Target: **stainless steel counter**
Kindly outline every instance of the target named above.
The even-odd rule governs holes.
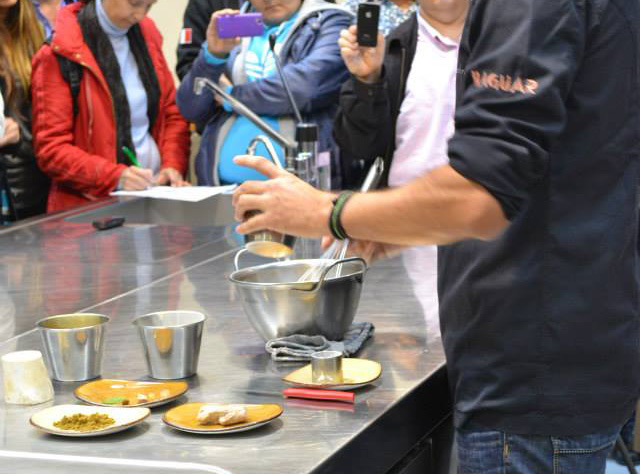
[[[358,356],[380,361],[384,375],[373,385],[357,392],[355,405],[283,399],[258,393],[282,391],[281,377],[300,365],[274,364],[263,350],[263,342],[251,328],[226,277],[232,270],[234,250],[237,245],[229,227],[126,226],[101,233],[94,232],[90,225],[64,221],[70,215],[61,215],[0,232],[0,324],[3,329],[0,355],[14,350],[43,349],[32,323],[45,315],[89,309],[113,317],[108,329],[103,376],[113,378],[146,379],[147,373],[138,336],[130,322],[137,315],[165,309],[199,310],[208,314],[198,375],[188,380],[191,390],[176,403],[154,409],[147,422],[117,435],[84,439],[62,438],[40,433],[27,423],[32,413],[54,404],[75,402],[71,391],[81,383],[55,383],[56,401],[38,406],[23,407],[0,404],[0,473],[69,473],[73,465],[97,473],[117,472],[138,473],[178,472],[197,473],[372,473],[403,472],[397,462],[445,419],[450,409],[440,341],[422,307],[400,258],[380,263],[369,270],[356,320],[374,322],[377,332]],[[166,409],[187,401],[254,403],[281,403],[285,414],[270,425],[250,432],[219,436],[204,436],[178,432],[162,424],[161,417]]]
[[[73,312],[92,311],[94,306],[150,284],[230,251],[239,244],[231,235],[230,229],[224,227],[154,226],[135,224],[99,233],[90,225],[91,219],[84,219],[87,208],[42,219],[36,219],[7,228],[0,227],[0,342],[32,328],[37,320],[48,315]],[[110,205],[113,199],[99,205],[87,206],[98,214],[115,212]],[[159,308],[163,303],[145,302],[141,299],[139,304]],[[74,220],[86,222],[75,224]]]

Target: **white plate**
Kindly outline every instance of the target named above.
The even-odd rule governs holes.
[[[57,405],[43,410],[36,413],[30,418],[30,423],[36,428],[48,433],[56,435],[75,437],[85,437],[106,435],[118,432],[127,429],[140,423],[148,417],[150,413],[149,408],[141,408],[101,407],[81,405]],[[62,430],[52,425],[64,417],[78,413],[88,415],[97,413],[106,414],[115,420],[115,423],[107,427],[97,430],[82,432],[70,430]]]

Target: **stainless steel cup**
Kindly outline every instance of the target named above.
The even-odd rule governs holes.
[[[312,382],[316,384],[339,384],[343,382],[342,365],[342,360],[343,354],[338,351],[323,351],[319,352],[316,352],[311,355],[312,377]]]
[[[153,313],[136,318],[132,323],[137,326],[141,338],[150,375],[157,379],[180,379],[194,375],[197,371],[198,361],[204,322],[206,318],[204,314],[193,311],[165,311]]]
[[[104,345],[104,338],[108,317],[100,314],[84,313],[86,314],[76,314],[58,315],[43,319],[37,322],[42,339],[46,359],[52,378],[61,381],[81,381],[100,377]]]
[[[274,231],[266,230],[263,230],[244,235],[245,247],[251,253],[267,258],[283,258],[293,255],[293,250],[296,240],[294,236],[279,233]],[[259,214],[259,211],[247,211],[244,216],[247,219],[255,215]]]

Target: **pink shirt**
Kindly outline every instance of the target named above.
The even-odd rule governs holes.
[[[458,43],[442,35],[418,14],[418,36],[416,52],[407,81],[405,94],[396,126],[396,147],[390,171],[389,184],[393,187],[400,186],[419,177],[429,171],[448,163],[447,142],[454,132],[454,118]],[[422,307],[426,322],[428,339],[440,338],[437,289],[437,247],[430,246],[407,249],[403,255],[404,265],[412,282],[415,295]]]
[[[448,164],[447,143],[454,131],[455,90],[458,53],[458,43],[440,34],[424,19],[418,13],[418,37],[416,51],[407,81],[405,94],[401,107],[396,127],[396,147],[390,171],[389,185],[393,187],[402,185],[437,167]]]

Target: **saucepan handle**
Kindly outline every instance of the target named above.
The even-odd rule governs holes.
[[[236,271],[240,270],[239,265],[239,260],[241,255],[247,252],[247,249],[245,248],[241,248],[236,254],[234,258],[234,266]]]
[[[240,270],[239,266],[240,256],[249,251],[244,247],[243,246],[236,254],[234,258],[234,266],[236,271]],[[280,261],[282,260],[286,260],[289,258],[287,257],[286,257],[282,259],[275,259]]]

